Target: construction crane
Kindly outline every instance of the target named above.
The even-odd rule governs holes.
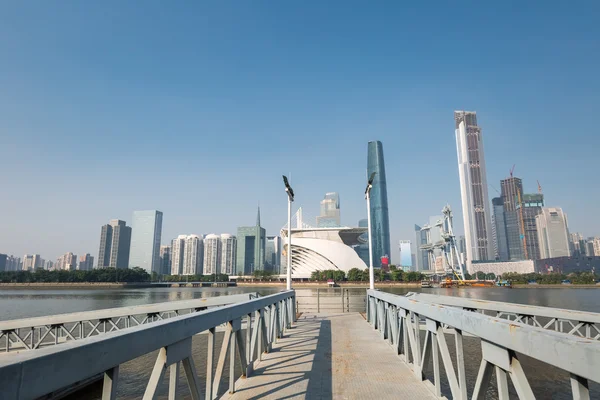
[[[541,194],[542,194],[542,188],[540,184],[539,180],[537,180],[538,189],[538,193]]]

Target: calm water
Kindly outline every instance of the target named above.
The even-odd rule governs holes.
[[[143,289],[43,290],[0,290],[0,320],[5,320],[101,309],[200,298],[255,292],[265,295],[278,292],[282,288],[264,287],[238,287],[234,288],[151,288]],[[431,289],[409,288],[385,288],[381,290],[401,295],[411,292],[420,292],[508,302],[596,312],[600,312],[600,289],[545,288],[529,289],[479,288]],[[300,289],[305,295],[312,289]],[[355,289],[360,292],[365,289]]]
[[[254,292],[266,295],[280,291],[281,288],[238,287],[236,288],[167,288],[96,290],[0,290],[0,320],[12,319],[135,305]],[[527,304],[534,305],[596,312],[600,311],[600,289],[544,288],[506,289],[498,288],[424,289],[385,288],[384,291],[402,295],[412,291]],[[562,371],[522,356],[521,361],[535,394],[540,398],[564,399],[571,398],[570,388],[566,374]],[[118,389],[118,398],[133,399],[141,398],[156,356],[154,352],[122,365]],[[193,338],[194,359],[201,383],[205,379],[206,335],[198,335]],[[479,339],[465,338],[465,360],[481,360],[481,355]],[[69,397],[71,399],[99,399],[101,395],[101,384],[97,385]],[[467,362],[466,369],[468,384],[471,391],[477,374],[479,364]],[[179,381],[179,391],[184,399],[189,397],[183,374]],[[592,384],[592,398],[600,397],[597,384]],[[486,394],[486,398],[498,398],[493,386]],[[167,384],[161,386],[159,398],[166,398]],[[298,289],[298,295],[308,295],[315,289]],[[449,390],[444,374],[442,374],[442,386],[446,394]],[[219,349],[222,334],[217,334],[216,348]],[[450,352],[454,353],[453,340],[449,340]],[[432,373],[430,368],[427,374],[431,379]],[[221,390],[225,391],[226,379]],[[356,289],[358,293],[365,289]],[[495,378],[491,383],[495,387]]]

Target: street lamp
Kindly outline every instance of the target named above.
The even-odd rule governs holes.
[[[367,203],[368,236],[369,252],[369,271],[370,289],[374,291],[374,279],[373,258],[373,254],[371,228],[371,224],[370,193],[376,172],[373,172],[370,176],[368,182],[365,192],[365,196]]]
[[[285,190],[288,196],[288,234],[287,232],[288,240],[287,263],[287,273],[286,286],[287,290],[291,290],[291,279],[292,270],[291,247],[291,204],[294,200],[294,194],[293,190],[289,184],[287,177],[283,175],[283,181],[285,186]]]

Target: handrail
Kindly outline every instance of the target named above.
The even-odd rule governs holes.
[[[35,350],[45,346],[55,345],[70,340],[78,340],[95,335],[116,331],[134,326],[156,321],[186,313],[201,311],[211,307],[216,307],[236,303],[250,299],[254,293],[243,294],[167,302],[161,303],[88,311],[4,321],[0,322],[0,346],[0,350],[7,352],[18,350]]]
[[[591,312],[529,305],[514,303],[485,300],[451,296],[436,295],[410,292],[405,296],[421,301],[472,309],[501,312],[522,315],[540,316],[550,318],[557,318],[567,320],[577,320],[592,323],[600,323],[600,313]]]
[[[193,398],[200,398],[200,390],[193,364],[191,348],[191,337],[203,331],[209,331],[209,346],[207,356],[208,376],[213,377],[213,357],[215,328],[222,324],[228,324],[214,382],[207,382],[208,398],[215,398],[225,360],[231,347],[231,359],[235,354],[235,345],[239,346],[239,358],[245,375],[252,371],[252,362],[260,359],[263,350],[269,350],[271,345],[295,319],[293,308],[295,291],[287,291],[205,311],[172,318],[104,335],[68,342],[63,345],[44,348],[34,352],[10,353],[0,358],[0,397],[15,399],[32,399],[62,388],[100,373],[105,373],[103,398],[114,399],[119,365],[161,348],[144,397],[152,398],[167,367],[183,365]],[[249,318],[245,342],[240,331],[242,318]],[[234,390],[233,366],[236,360],[230,360],[230,391]],[[257,349],[257,358],[253,356]],[[251,320],[255,325],[250,327]]]
[[[480,338],[483,356],[472,398],[483,398],[493,368],[496,369],[500,399],[507,398],[509,392],[505,392],[506,376],[510,376],[520,398],[534,398],[530,387],[516,353],[520,353],[567,371],[571,374],[571,383],[575,399],[582,393],[589,393],[587,380],[600,382],[600,342],[521,323],[462,310],[455,307],[421,301],[417,298],[400,296],[368,289],[368,319],[372,325],[381,332],[383,338],[390,341],[408,364],[412,365],[416,375],[421,378],[429,359],[433,354],[435,394],[441,397],[438,350],[441,355],[453,398],[466,398],[467,389],[464,368],[465,361],[462,344],[463,332]],[[445,335],[451,327],[456,337],[458,378],[446,342]],[[425,342],[421,342],[419,325],[424,320],[426,328]]]

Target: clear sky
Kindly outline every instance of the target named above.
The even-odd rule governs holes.
[[[539,179],[549,206],[561,206],[568,213],[570,230],[600,236],[598,168],[600,137],[597,121],[600,102],[600,1],[372,2],[346,1],[255,1],[136,1],[60,2],[0,1],[0,252],[18,255],[37,253],[50,260],[67,251],[97,255],[101,225],[116,217],[130,222],[133,210],[156,209],[163,211],[163,244],[181,233],[235,233],[237,226],[254,224],[257,204],[261,205],[263,226],[273,235],[285,224],[287,206],[280,175],[290,173],[297,201],[309,214],[317,215],[320,200],[327,191],[340,192],[342,223],[352,225],[366,216],[364,192],[368,140],[382,140],[386,160],[393,262],[398,260],[398,239],[414,240],[413,225],[439,213],[447,202],[454,208],[457,231],[462,231],[453,110],[476,110],[484,139],[489,184],[497,189],[515,163],[515,175],[523,178],[526,191],[536,192]]]

